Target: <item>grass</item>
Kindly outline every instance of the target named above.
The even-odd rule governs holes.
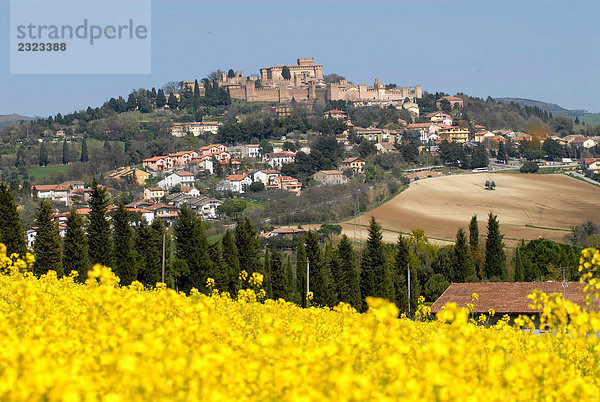
[[[596,125],[600,125],[600,113],[594,113],[583,116],[580,116],[579,119],[580,121],[585,122],[585,124],[589,126],[590,125],[594,126]]]
[[[52,175],[60,172],[65,173],[69,167],[68,165],[52,165],[54,166],[36,167],[31,167],[27,168],[28,173],[30,177],[34,183],[40,183],[46,178],[50,177]]]

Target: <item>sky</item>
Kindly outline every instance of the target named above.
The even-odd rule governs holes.
[[[9,49],[10,0],[0,1],[0,74],[0,114],[15,113],[28,116],[47,116],[98,106],[111,97],[127,96],[133,88],[161,88],[166,82],[199,79],[218,68],[240,70],[246,75],[258,74],[260,67],[294,63],[298,57],[315,57],[317,63],[324,65],[324,74],[337,73],[356,83],[372,84],[376,76],[383,82],[406,86],[422,85],[424,91],[455,93],[459,92],[478,97],[520,97],[556,103],[566,108],[600,113],[600,1],[508,0],[499,1],[463,0],[328,1],[324,0],[275,1],[231,0],[209,1],[153,0],[151,22],[151,73],[136,75],[26,75],[10,74]],[[126,53],[114,57],[127,57]]]

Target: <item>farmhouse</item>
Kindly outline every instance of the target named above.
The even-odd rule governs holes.
[[[220,187],[221,190],[228,190],[239,193],[244,193],[248,186],[252,183],[252,179],[246,174],[232,174],[227,177]]]
[[[143,160],[143,167],[148,171],[163,171],[172,169],[174,165],[174,162],[172,158],[168,156],[155,156],[157,157],[148,158]]]
[[[323,170],[318,172],[313,175],[313,179],[318,182],[322,184],[343,184],[348,182],[348,177],[344,176],[342,171],[336,170]]]
[[[444,305],[451,302],[455,303],[460,307],[466,307],[468,303],[473,303],[473,312],[479,314],[488,314],[489,310],[494,310],[496,322],[505,314],[513,318],[521,314],[541,313],[541,309],[533,309],[529,307],[532,301],[528,296],[535,290],[542,291],[547,294],[557,293],[566,299],[578,305],[583,309],[587,308],[585,296],[583,290],[586,284],[577,282],[478,282],[476,283],[453,283],[446,290],[431,306],[431,312],[435,314],[439,313]],[[478,300],[473,300],[473,294],[478,294]],[[537,327],[540,322],[536,322]]]
[[[263,157],[263,161],[269,165],[274,168],[281,168],[283,164],[288,164],[294,162],[295,158],[295,153],[287,151],[282,152],[265,154]]]
[[[463,101],[461,98],[452,96],[446,96],[441,98],[436,101],[436,107],[441,110],[441,104],[442,100],[447,100],[450,104],[453,110],[457,104],[461,109],[463,106]]]
[[[157,187],[151,187],[144,189],[144,200],[147,201],[158,201],[163,198],[165,194],[165,190],[163,188]]]
[[[194,183],[195,177],[193,173],[185,171],[178,171],[166,177],[158,183],[158,186],[167,190],[168,190],[175,186],[180,185],[185,186],[189,186]]]
[[[360,158],[356,157],[351,157],[342,161],[341,166],[340,166],[342,170],[351,170],[355,174],[362,174],[364,169],[366,162]],[[379,145],[381,144],[376,144]]]
[[[37,185],[33,187],[33,191],[39,199],[48,199],[53,201],[64,202],[68,207],[71,193],[71,185],[56,184],[58,185]]]

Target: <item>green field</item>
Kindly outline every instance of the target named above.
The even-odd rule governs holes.
[[[580,121],[585,122],[586,125],[592,125],[590,126],[600,125],[600,113],[592,113],[584,116],[580,116],[579,119]]]
[[[45,178],[47,178],[54,174],[62,172],[62,173],[66,173],[66,172],[69,167],[68,165],[52,165],[54,166],[37,167],[33,167],[27,168],[28,174],[32,179],[32,183],[36,183],[38,184],[43,182]]]

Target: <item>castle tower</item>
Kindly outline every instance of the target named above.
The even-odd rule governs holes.
[[[279,90],[279,102],[286,102],[290,100],[288,92],[288,85],[286,82],[282,82],[278,84]]]
[[[254,81],[248,80],[245,85],[245,93],[246,101],[254,101],[255,99],[255,85]]]
[[[415,86],[414,87],[415,97],[419,99],[422,98],[422,87],[421,85],[417,85]]]
[[[309,97],[311,99],[316,99],[316,84],[314,80],[310,82]]]

